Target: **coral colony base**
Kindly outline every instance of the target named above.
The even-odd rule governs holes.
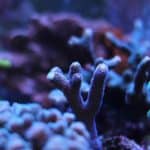
[[[122,33],[120,29],[112,26],[108,23],[102,20],[96,21],[87,20],[75,15],[61,14],[33,14],[27,28],[14,30],[10,32],[2,38],[4,51],[0,50],[0,94],[1,98],[0,105],[0,150],[150,150],[150,55],[149,51],[150,45],[144,31],[144,26],[141,20],[136,21],[134,29],[131,33],[127,34]]]

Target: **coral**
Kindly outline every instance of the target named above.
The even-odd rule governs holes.
[[[103,144],[104,144],[104,150],[143,150],[143,148],[142,148],[133,141],[123,136],[117,136],[110,138],[106,138],[106,139]]]
[[[85,28],[83,32],[81,37],[78,37],[74,36],[70,37],[69,41],[68,39],[68,44],[71,46],[77,46],[75,45],[80,46],[86,48],[86,50],[90,53],[92,58],[92,62],[94,62],[95,57],[94,52],[94,40],[93,42],[94,38],[94,33],[93,33],[94,31],[93,30],[89,28]]]
[[[150,94],[150,78],[149,68],[150,67],[148,30],[140,19],[135,22],[134,30],[128,34],[124,33],[119,29],[102,20],[90,20],[84,19],[74,14],[67,14],[63,13],[59,14],[33,14],[29,11],[31,18],[27,28],[21,29],[14,30],[5,37],[1,37],[6,31],[2,30],[0,34],[0,44],[2,43],[3,48],[0,52],[0,95],[1,99],[8,99],[10,103],[6,102],[0,102],[0,137],[0,149],[41,149],[45,150],[54,149],[64,149],[68,150],[73,149],[86,150],[93,149],[111,149],[113,146],[116,149],[127,149],[140,148],[128,138],[132,139],[143,147],[149,147],[149,138]],[[30,6],[23,4],[30,1],[18,2],[18,4],[15,3],[17,15],[26,20],[18,9],[21,3],[24,11]],[[46,79],[46,75],[49,69],[51,69],[47,76],[50,82]],[[67,71],[70,63],[71,64],[68,74]],[[14,145],[11,139],[15,139]],[[102,140],[104,140],[104,148],[102,144]],[[100,138],[97,134],[100,133]],[[5,20],[1,19],[5,23]]]
[[[18,149],[29,150],[43,150],[41,149],[47,150],[51,149],[52,150],[56,150],[57,148],[60,150],[69,150],[73,149],[84,150],[90,150],[91,148],[90,140],[90,136],[84,124],[76,120],[75,115],[71,113],[67,112],[63,113],[58,110],[54,108],[48,109],[43,108],[41,105],[35,103],[21,104],[15,103],[11,105],[6,101],[0,101],[0,127],[1,125],[0,134],[0,150],[14,150]],[[65,141],[65,146],[64,144]]]
[[[115,56],[110,59],[105,59],[101,57],[100,57],[95,60],[95,64],[96,66],[101,63],[104,63],[110,68],[116,67],[121,61],[121,58],[119,56]]]
[[[107,75],[108,73],[108,67],[104,64],[100,64],[96,67],[95,71],[91,80],[91,86],[89,91],[87,100],[82,99],[80,88],[82,79],[81,74],[81,67],[79,63],[75,62],[71,64],[68,75],[68,80],[63,74],[63,73],[60,68],[56,67],[51,69],[52,70],[48,73],[47,77],[54,85],[54,87],[62,90],[66,96],[70,104],[78,119],[79,120],[84,122],[91,134],[91,138],[95,140],[97,138],[97,134],[95,120],[96,115],[101,107],[101,106],[103,102],[103,98]]]
[[[146,56],[146,57],[142,59],[142,60],[137,67],[133,82],[131,85],[131,88],[127,90],[127,93],[126,98],[128,103],[133,102],[133,104],[135,99],[135,102],[136,106],[140,99],[142,102],[141,101],[141,105],[142,103],[147,103],[148,97],[145,98],[145,102],[144,102],[144,98],[143,100],[142,96],[146,96],[146,91],[144,91],[144,87],[147,83],[149,80],[149,75],[150,61],[150,57]]]
[[[38,101],[44,99],[46,94],[48,94],[49,90],[51,86],[47,81],[45,75],[51,67],[59,66],[65,70],[67,70],[68,66],[74,61],[78,60],[82,65],[86,65],[87,62],[91,64],[94,60],[93,59],[94,51],[90,49],[86,44],[88,44],[88,40],[90,40],[90,44],[94,44],[94,37],[95,32],[91,27],[92,34],[88,31],[89,29],[87,24],[91,24],[86,20],[76,15],[58,14],[49,14],[41,14],[31,15],[30,21],[28,25],[25,29],[15,29],[9,32],[4,39],[3,46],[5,47],[5,51],[0,51],[0,60],[6,60],[12,65],[8,68],[4,68],[1,72],[1,74],[5,74],[3,80],[3,84],[11,89],[11,90],[22,94],[22,99],[28,99]],[[68,40],[73,36],[80,38],[85,35],[87,38],[84,45],[69,45]],[[10,76],[11,72],[15,72],[11,78]],[[8,83],[7,77],[11,80]],[[38,88],[37,83],[42,87]],[[4,97],[2,98],[8,99],[8,97]],[[14,84],[16,85],[14,88]],[[91,40],[92,35],[92,42]],[[32,57],[32,59],[29,58]],[[32,87],[32,89],[29,88]]]
[[[131,48],[127,45],[129,44],[127,44],[121,40],[118,39],[114,34],[110,32],[106,32],[105,35],[105,37],[108,43],[109,40],[109,45],[113,47],[115,47],[121,51],[127,54],[127,55],[131,54]]]

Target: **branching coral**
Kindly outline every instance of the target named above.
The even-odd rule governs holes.
[[[95,141],[98,135],[97,134],[95,119],[96,115],[98,112],[103,102],[103,97],[106,83],[106,80],[108,72],[108,67],[104,64],[99,64],[96,68],[93,74],[91,81],[91,86],[88,95],[87,100],[84,101],[83,96],[82,98],[80,88],[82,79],[81,74],[81,67],[79,63],[75,62],[71,64],[68,75],[68,78],[64,75],[60,68],[56,67],[51,69],[52,70],[48,73],[47,77],[57,88],[62,90],[70,103],[71,107],[79,120],[84,122],[86,125],[91,134],[91,138]]]
[[[99,63],[104,63],[110,68],[116,67],[121,61],[121,58],[119,56],[115,56],[110,59],[105,59],[101,57],[96,59],[95,63],[96,67]]]
[[[147,81],[148,77],[148,72],[150,68],[150,57],[146,56],[148,57],[143,58],[143,59],[138,66],[137,69],[135,76],[134,83],[134,90],[136,94],[140,94],[138,93],[142,92],[142,90],[144,83]]]
[[[94,40],[93,42],[94,38],[93,40],[94,35],[94,31],[93,30],[89,28],[85,28],[83,32],[81,37],[72,36],[69,40],[68,43],[70,46],[79,45],[77,46],[85,47],[90,53],[92,57],[93,61],[94,61],[95,58],[94,53],[94,44],[93,46],[94,42],[93,44]]]
[[[118,39],[114,34],[110,32],[106,32],[104,36],[104,37],[106,41],[105,42],[109,43],[105,45],[108,45],[112,47],[116,48],[125,53],[128,55],[132,54],[131,53],[131,49],[128,45],[127,43],[123,42],[123,41]]]
[[[135,99],[140,99],[138,98],[145,94],[144,90],[143,92],[144,86],[144,84],[147,83],[149,77],[150,61],[150,57],[146,56],[146,58],[145,56],[139,64],[136,70],[135,77],[134,75],[134,80],[131,86],[131,89],[127,91],[127,97],[126,97],[128,101],[131,101],[131,95],[133,100],[134,99],[133,96],[137,98]]]
[[[97,59],[94,51],[94,32],[93,30],[89,28],[85,28],[83,32],[81,37],[73,36],[69,39],[68,43],[70,46],[74,46],[77,45],[83,47],[84,47],[90,52],[93,59],[93,63],[94,62],[96,66],[100,63],[104,63],[110,67],[112,68],[113,67],[117,65],[121,62],[121,58],[119,56],[115,56],[109,60],[106,60],[102,57],[99,58],[99,56]]]
[[[58,111],[55,110],[51,107],[56,107],[67,113],[66,117],[70,111],[67,99],[78,120],[82,121],[87,127],[91,134],[91,140],[87,137],[87,147],[91,146],[89,142],[92,142],[92,149],[101,149],[100,140],[98,137],[97,130],[106,138],[111,137],[104,143],[107,149],[111,149],[114,145],[116,148],[123,142],[127,142],[123,145],[120,148],[128,146],[126,137],[132,138],[140,143],[149,130],[145,116],[146,112],[150,116],[147,111],[150,107],[146,100],[150,98],[150,87],[148,81],[150,76],[149,71],[150,60],[148,57],[141,59],[148,54],[149,45],[141,35],[142,31],[135,32],[131,35],[126,35],[119,33],[117,29],[94,21],[88,21],[74,16],[43,14],[32,18],[28,28],[22,32],[14,31],[3,45],[8,46],[9,50],[0,52],[0,59],[9,61],[2,62],[2,66],[0,78],[4,85],[9,89],[17,90],[17,94],[21,92],[27,96],[23,99],[31,99],[41,104],[43,108],[37,108],[37,115],[28,112],[29,103],[25,109],[28,113],[20,116],[19,114],[12,118],[9,112],[5,114],[1,113],[0,118],[0,125],[10,131],[10,134],[14,132],[18,134],[23,134],[22,138],[29,142],[29,148],[33,145],[34,149],[41,148],[45,150],[54,149],[67,149],[68,145],[62,143],[71,143],[71,149],[75,149],[74,145],[81,146],[87,150],[85,142],[81,142],[73,144],[74,140],[73,133],[67,130],[66,121],[63,122]],[[105,85],[107,74],[108,76],[107,88],[105,92],[105,102],[102,113],[98,113],[103,101],[103,97],[106,84]],[[70,127],[81,134],[79,127],[83,129],[83,124],[78,123]],[[52,66],[60,66],[52,69],[48,75],[50,83],[46,79],[45,74]],[[14,104],[11,107],[17,114],[21,108]],[[78,61],[80,64],[76,62],[71,65],[67,75],[63,73],[73,61]],[[72,120],[75,116],[72,113],[68,120]],[[68,142],[66,135],[71,137],[72,140]],[[115,136],[120,134],[126,136],[124,138]],[[136,74],[135,72],[137,65],[141,61],[137,69]],[[24,142],[19,141],[18,143],[24,144]],[[53,139],[51,135],[54,130]],[[82,64],[85,68],[80,68]],[[11,97],[6,99],[13,99],[10,93]],[[13,143],[9,143],[9,148]],[[83,141],[80,136],[79,140]],[[34,58],[31,61],[30,57]],[[17,137],[12,136],[12,139]],[[125,101],[125,95],[127,102]],[[48,96],[49,89],[50,92]],[[59,118],[57,123],[57,118]],[[8,144],[3,144],[3,146]]]

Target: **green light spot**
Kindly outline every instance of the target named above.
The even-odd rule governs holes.
[[[6,69],[11,67],[12,65],[10,61],[6,59],[0,59],[0,68],[6,68]]]
[[[147,113],[147,118],[150,119],[150,109]]]

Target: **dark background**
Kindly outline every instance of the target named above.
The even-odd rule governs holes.
[[[18,21],[20,17],[21,18],[21,22],[25,23],[31,15],[33,11],[40,12],[44,12],[48,11],[53,12],[63,12],[76,13],[80,15],[88,18],[97,19],[101,19],[103,18],[115,26],[122,28],[125,31],[131,31],[133,27],[133,21],[139,18],[142,18],[147,25],[148,23],[150,11],[149,6],[150,1],[148,0],[20,0],[0,0],[0,13],[1,19],[0,23],[3,24],[6,20],[13,21],[8,25],[12,25],[16,20]],[[18,8],[20,11],[20,13],[18,13]],[[12,17],[14,19],[9,19]],[[17,12],[17,14],[13,13]]]

